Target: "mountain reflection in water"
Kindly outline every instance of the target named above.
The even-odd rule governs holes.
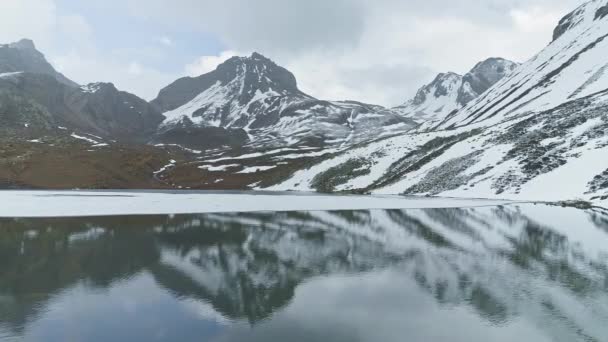
[[[38,219],[0,219],[0,340],[53,341],[284,341],[514,341],[608,341],[608,215],[597,210],[583,210],[535,205],[492,207],[494,208],[226,214]]]

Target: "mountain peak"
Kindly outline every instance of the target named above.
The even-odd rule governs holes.
[[[461,78],[463,76],[453,72],[447,72],[443,73],[440,73],[438,74],[433,82],[431,82],[432,84],[441,82],[450,81],[456,80]]]
[[[7,73],[22,72],[38,74],[43,74],[52,76],[58,81],[66,85],[77,88],[77,84],[55,70],[51,64],[47,61],[42,53],[37,50],[33,41],[29,39],[21,39],[19,41],[4,45],[0,44],[0,73]]]
[[[10,48],[12,48],[24,50],[36,50],[36,48],[34,42],[30,39],[22,39],[18,41],[13,43],[8,44]]]
[[[161,90],[158,97],[152,102],[164,112],[173,111],[197,98],[201,99],[208,95],[210,97],[203,102],[220,111],[229,111],[238,112],[249,105],[252,101],[259,100],[263,97],[290,96],[306,96],[298,88],[295,76],[288,70],[280,66],[261,54],[255,52],[248,57],[233,57],[218,66],[216,70],[196,77],[187,77],[178,80]],[[227,103],[234,103],[238,104],[231,109],[227,107]],[[229,115],[224,114],[222,123],[225,124]],[[212,97],[214,101],[208,102]],[[184,112],[180,110],[180,116]]]
[[[492,57],[478,63],[466,75],[462,76],[453,72],[447,72],[438,74],[432,82],[424,86],[418,91],[413,99],[394,109],[405,116],[424,121],[429,121],[441,119],[452,112],[461,108],[484,92],[506,75],[512,71],[519,64],[502,58]]]
[[[476,64],[474,68],[463,77],[463,88],[458,97],[458,103],[462,106],[464,106],[472,100],[483,93],[497,82],[516,68],[519,64],[512,61],[497,57],[492,57]]]
[[[254,60],[260,60],[269,61],[271,60],[261,54],[257,52],[253,52],[250,58]]]
[[[518,63],[499,57],[490,57],[476,64],[473,68],[469,73],[473,73],[479,70],[486,68],[490,68],[495,66],[498,67],[504,67],[505,65],[509,65],[518,64]]]

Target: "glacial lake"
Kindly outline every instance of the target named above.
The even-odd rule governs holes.
[[[608,214],[600,210],[583,210],[531,204],[516,204],[460,209],[427,209],[285,212],[68,218],[0,218],[0,341],[288,341],[292,342],[329,341],[422,341],[534,341],[608,341]]]

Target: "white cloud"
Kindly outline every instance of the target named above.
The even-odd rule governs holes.
[[[159,38],[159,43],[167,47],[170,47],[174,45],[173,41],[170,37],[166,36],[163,36]]]
[[[23,38],[29,38],[34,40],[41,46],[49,46],[57,26],[57,16],[55,3],[51,0],[2,0],[0,3],[0,21],[1,25],[0,34],[0,42],[12,42],[17,41]]]
[[[214,70],[222,63],[234,56],[244,55],[246,54],[240,54],[234,51],[228,50],[230,51],[225,51],[216,56],[201,56],[191,63],[187,64],[185,67],[185,74],[189,76],[198,76],[209,72]]]
[[[141,65],[139,63],[135,62],[131,62],[128,67],[127,71],[129,74],[138,76],[142,74],[143,73],[143,69]]]
[[[106,56],[82,55],[77,51],[73,51],[63,55],[55,57],[50,61],[56,68],[64,74],[72,76],[73,80],[79,83],[84,84],[91,82],[106,82],[113,83],[118,89],[127,91],[135,94],[147,100],[151,100],[156,97],[160,88],[174,81],[179,75],[161,72],[152,68],[148,68],[137,62],[130,62],[125,64],[122,60],[106,58]]]
[[[554,4],[546,7],[536,5],[513,8],[502,15],[500,25],[473,17],[457,16],[453,11],[442,14],[422,13],[406,14],[396,8],[392,13],[379,9],[372,11],[366,19],[366,29],[355,46],[338,50],[313,50],[295,56],[289,53],[276,52],[273,56],[295,73],[303,90],[318,97],[333,99],[352,99],[391,106],[401,104],[413,95],[420,86],[431,81],[438,72],[452,71],[464,74],[478,62],[489,57],[502,57],[522,62],[528,59],[550,42],[552,31],[561,16],[569,11],[570,7]]]

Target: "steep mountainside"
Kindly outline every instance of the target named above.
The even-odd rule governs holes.
[[[75,82],[71,81],[62,74],[56,71],[46,60],[43,54],[36,50],[34,43],[30,40],[24,39],[17,42],[9,44],[0,44],[0,75],[19,72],[27,72],[50,75],[63,84],[74,87],[78,86]]]
[[[605,58],[608,45],[608,24],[606,24],[606,0],[594,0],[580,7],[563,19],[555,30],[554,41],[536,56],[498,83],[490,90],[474,101],[465,109],[451,116],[441,124],[438,128],[452,128],[480,122],[489,125],[533,111],[549,110],[561,104],[600,92],[608,88],[608,63]]]
[[[145,142],[155,133],[159,123],[164,119],[155,107],[134,95],[118,90],[111,83],[96,83],[81,87],[58,72],[50,65],[30,40],[22,40],[18,42],[0,46],[0,128],[4,129],[27,126],[41,130],[56,129],[60,126],[113,139],[137,142]]]
[[[0,126],[6,127],[11,125],[24,126],[24,125],[45,128],[61,126],[113,139],[135,141],[145,141],[149,135],[154,133],[158,124],[164,119],[150,104],[134,95],[117,90],[112,84],[99,83],[81,87],[72,87],[59,82],[51,75],[24,72],[0,77],[0,98],[4,99],[0,108]]]
[[[192,129],[208,127],[218,127],[230,129],[242,129],[247,132],[253,146],[283,146],[301,143],[317,145],[336,145],[356,143],[385,132],[404,131],[414,126],[416,122],[404,118],[392,111],[382,107],[353,102],[332,102],[319,100],[305,94],[298,89],[294,75],[257,52],[248,57],[234,57],[223,63],[213,72],[194,78],[183,78],[163,89],[152,103],[158,107],[166,118],[161,127],[160,132],[178,127],[188,127]]]
[[[604,14],[608,5],[608,0],[595,0],[579,8],[562,20],[555,41],[529,61],[522,65],[464,108],[452,114],[434,131],[423,129],[404,135],[380,140],[325,158],[312,167],[295,173],[289,180],[271,189],[340,191],[344,190],[383,193],[428,194],[453,196],[553,200],[581,199],[599,201],[608,201],[608,109],[608,76],[604,72],[607,67],[605,59],[608,53],[608,16]]]
[[[514,70],[519,64],[500,58],[490,58],[479,63],[469,72],[464,77],[455,73],[443,73],[438,75],[430,84],[426,85],[419,90],[414,98],[399,106],[393,109],[406,117],[409,117],[423,122],[441,120],[450,114],[464,107],[471,101],[479,96],[497,82]]]

